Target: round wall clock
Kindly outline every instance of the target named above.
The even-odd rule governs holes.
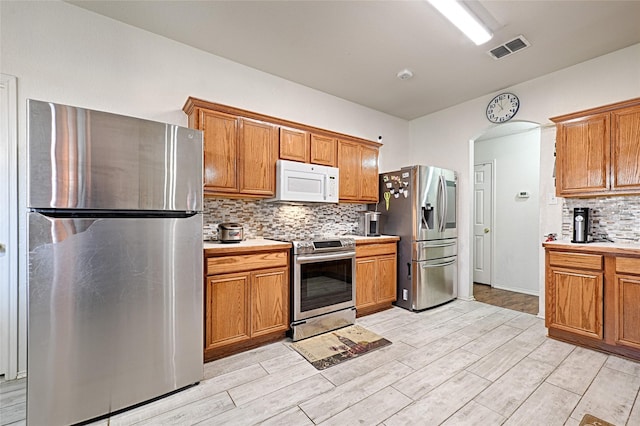
[[[507,121],[514,117],[519,108],[519,100],[517,96],[511,93],[503,93],[494,97],[489,103],[486,109],[486,116],[488,120],[494,123],[502,123]]]

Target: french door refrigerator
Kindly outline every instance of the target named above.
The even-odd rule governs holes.
[[[386,234],[401,236],[398,246],[397,300],[396,305],[411,310],[417,311],[433,307],[455,299],[457,295],[457,244],[456,199],[457,176],[454,171],[434,167],[415,165],[399,170],[380,174],[379,179],[380,196],[378,206],[381,216],[382,231]]]
[[[46,102],[28,100],[28,299],[27,422],[31,425],[58,425],[82,422],[123,409],[199,382],[203,376],[202,135],[199,131],[156,122]]]

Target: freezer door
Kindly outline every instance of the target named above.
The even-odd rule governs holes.
[[[29,212],[28,343],[28,373],[27,416],[29,424],[72,424],[124,408],[200,381],[203,376],[203,299],[202,220],[201,213],[185,219],[159,218],[56,219]]]
[[[202,135],[200,131],[167,124],[39,101],[28,100],[28,166],[29,186],[28,207],[35,208],[202,211],[202,168],[203,156]]]
[[[413,262],[414,273],[412,310],[421,310],[436,306],[454,299],[457,297],[457,257],[453,256],[446,258],[417,262]]]
[[[454,256],[457,256],[457,241],[456,237],[451,239],[433,240],[421,241],[413,243],[413,247],[414,249],[412,258],[418,261],[431,260]]]

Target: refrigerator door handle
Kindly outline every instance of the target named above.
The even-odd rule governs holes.
[[[431,268],[435,268],[447,266],[454,264],[457,260],[456,259],[442,263],[431,263],[422,262],[420,263],[424,263],[420,266],[424,269]]]
[[[456,240],[452,240],[454,241],[443,242],[445,243],[425,241],[420,244],[424,249],[431,248],[437,248],[454,246],[457,244]]]
[[[438,228],[439,232],[444,232],[445,228],[446,203],[446,189],[444,181],[444,176],[440,174],[438,182],[438,211],[439,215],[438,220]]]

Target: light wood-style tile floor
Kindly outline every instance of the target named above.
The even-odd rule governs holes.
[[[494,288],[489,285],[473,283],[473,295],[476,300],[484,303],[531,314],[537,315],[539,311],[539,297],[535,296],[506,290]]]
[[[547,338],[543,320],[533,315],[473,301],[457,301],[419,314],[396,308],[358,319],[359,324],[391,340],[393,345],[319,372],[290,347],[290,341],[286,340],[206,364],[205,379],[198,386],[96,423],[100,425],[254,425],[441,425],[562,425],[577,426],[586,412],[616,425],[640,425],[640,363],[578,347]]]

